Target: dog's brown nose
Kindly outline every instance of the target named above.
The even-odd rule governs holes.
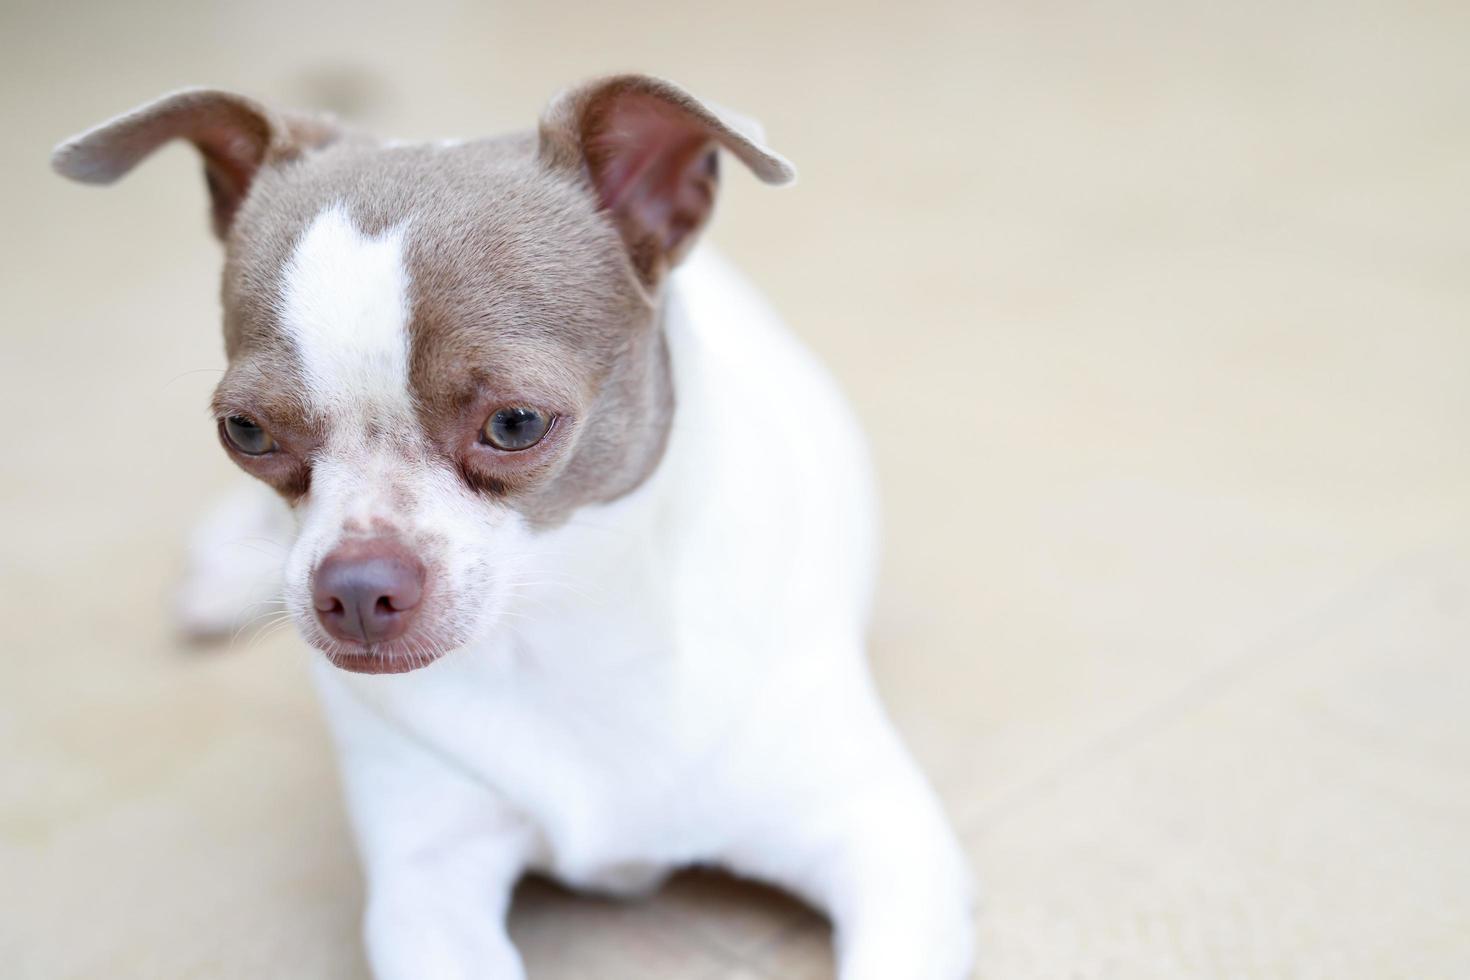
[[[359,543],[343,547],[332,553],[319,565],[314,576],[313,598],[318,617],[327,632],[339,640],[371,644],[387,642],[405,633],[420,603],[424,581],[424,567],[392,543],[384,541]]]

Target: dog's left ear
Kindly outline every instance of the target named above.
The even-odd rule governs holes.
[[[545,166],[578,174],[589,181],[601,204],[616,224],[639,276],[647,287],[655,287],[666,271],[687,254],[710,215],[718,180],[717,150],[723,146],[767,184],[789,184],[796,175],[791,163],[763,145],[758,127],[700,101],[671,83],[643,75],[625,75],[601,79],[560,94],[543,113],[539,129],[539,155]]]
[[[193,89],[172,93],[105,122],[56,146],[51,159],[53,169],[65,177],[88,184],[111,184],[164,144],[179,138],[193,144],[201,156],[212,203],[212,223],[217,236],[224,238],[257,173],[264,167],[289,161],[308,149],[323,146],[337,139],[341,132],[332,120],[291,113],[278,113],[249,98],[221,90]]]

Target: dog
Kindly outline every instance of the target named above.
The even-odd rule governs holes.
[[[571,88],[552,100],[534,131],[477,141],[409,145],[376,140],[323,117],[280,111],[227,91],[174,92],[60,144],[52,166],[77,182],[110,184],[168,141],[188,140],[202,155],[215,232],[225,245],[222,296],[227,368],[211,403],[224,452],[288,506],[294,530],[283,572],[285,605],[304,638],[321,652],[312,667],[340,759],[345,795],[368,882],[363,937],[377,978],[522,978],[525,969],[503,926],[514,883],[530,871],[591,891],[635,896],[684,865],[712,865],[787,889],[831,917],[841,980],[957,980],[971,969],[971,886],[963,854],[935,796],[889,723],[865,666],[864,635],[876,567],[875,502],[863,436],[833,382],[737,273],[695,243],[713,211],[722,150],[770,185],[790,183],[795,172],[751,123],[652,76],[618,75]],[[268,506],[236,499],[216,513],[202,542],[270,520]],[[216,556],[193,585],[197,620],[209,622],[232,566]]]

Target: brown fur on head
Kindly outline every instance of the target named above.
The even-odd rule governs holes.
[[[436,649],[460,644],[481,625],[470,596],[494,590],[498,570],[484,561],[505,538],[558,526],[579,507],[617,499],[640,485],[658,464],[671,421],[674,399],[658,304],[667,272],[688,252],[712,211],[719,147],[731,151],[767,183],[788,182],[792,168],[737,123],[667,82],[632,75],[603,79],[571,90],[551,102],[536,132],[452,145],[395,146],[344,131],[328,120],[278,113],[240,96],[210,90],[174,93],[59,146],[52,161],[61,174],[89,183],[110,183],[170,139],[192,141],[204,159],[215,229],[225,243],[224,328],[229,366],[213,400],[231,457],[295,503],[302,529],[286,573],[305,632],[331,651],[335,641],[315,629],[305,598],[321,560],[348,540],[393,538],[427,567],[422,633]],[[497,410],[524,407],[553,422],[536,444],[511,452],[486,443],[483,429]],[[263,430],[268,452],[242,452],[236,426],[247,423]]]

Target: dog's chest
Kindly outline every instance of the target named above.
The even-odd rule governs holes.
[[[689,611],[672,605],[679,592],[666,586],[657,591],[644,580],[649,571],[633,566],[598,590],[577,588],[577,600],[549,608],[501,633],[492,644],[460,651],[425,670],[383,679],[324,671],[322,682],[343,686],[440,764],[455,768],[526,815],[545,844],[547,869],[566,879],[586,883],[611,865],[676,864],[708,845],[701,835],[718,792],[699,776],[709,759],[738,737],[739,722],[728,679],[710,675],[708,653],[681,641],[681,622]]]

